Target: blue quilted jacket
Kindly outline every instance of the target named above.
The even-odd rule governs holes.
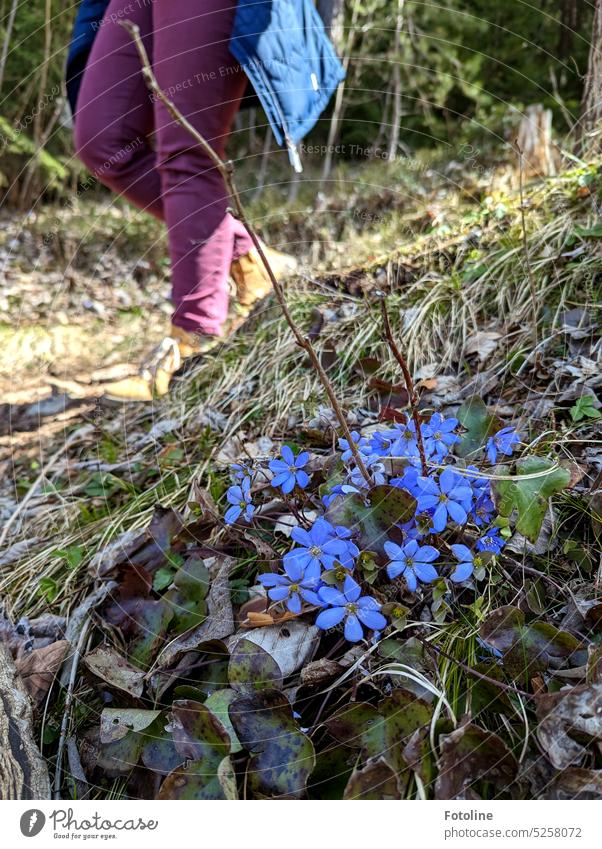
[[[278,143],[287,145],[292,164],[298,170],[302,170],[296,145],[314,126],[344,74],[343,68],[332,47],[312,0],[239,0],[230,43],[231,52],[246,72],[267,115]],[[100,21],[108,4],[108,0],[82,0],[78,11],[67,61],[67,89],[71,106],[74,111],[82,74]]]

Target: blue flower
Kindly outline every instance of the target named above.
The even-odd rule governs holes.
[[[300,453],[296,459],[292,451],[289,446],[283,445],[281,452],[282,459],[276,459],[269,462],[269,469],[275,474],[270,485],[281,488],[283,493],[288,494],[293,490],[296,484],[303,489],[309,484],[309,477],[303,468],[307,463],[309,459],[308,451]]]
[[[420,473],[416,467],[410,465],[405,468],[403,473],[400,477],[392,478],[389,482],[391,485],[408,490],[412,495],[416,495],[418,491],[418,481]]]
[[[316,619],[316,625],[322,629],[330,629],[345,620],[344,635],[349,642],[357,642],[364,637],[362,625],[373,630],[382,630],[387,624],[385,617],[379,612],[381,606],[374,598],[367,596],[361,597],[361,588],[353,578],[349,576],[344,579],[342,591],[334,587],[323,586],[318,593],[320,600],[329,607],[321,612]]]
[[[467,521],[468,515],[472,500],[472,490],[468,483],[459,475],[447,467],[440,473],[438,485],[432,477],[419,477],[417,484],[418,491],[417,498],[419,512],[426,511],[432,512],[432,525],[435,532],[441,532],[446,526],[449,520],[462,524]]]
[[[285,565],[293,560],[305,569],[322,565],[326,569],[332,568],[334,561],[347,554],[348,550],[348,541],[338,538],[332,525],[320,516],[314,523],[309,531],[299,527],[293,528],[291,532],[292,539],[301,545],[285,554],[283,560]]]
[[[479,527],[490,524],[496,507],[486,491],[477,498],[475,503],[471,512],[471,516],[475,524]]]
[[[371,452],[365,450],[370,447],[368,440],[362,436],[356,431],[352,431],[351,435],[353,442],[361,455],[368,454]],[[343,462],[347,462],[353,458],[353,453],[350,447],[349,442],[346,438],[339,438],[339,446],[342,451],[341,458]]]
[[[250,491],[251,482],[249,477],[245,477],[240,485],[232,485],[227,491],[226,495],[228,503],[232,505],[226,512],[224,518],[226,524],[233,524],[244,512],[244,518],[248,523],[251,519],[255,509],[252,503],[252,497]]]
[[[417,457],[419,453],[415,426],[413,420],[407,418],[405,424],[395,424],[394,431],[396,435],[389,452],[391,457]]]
[[[265,573],[257,577],[264,587],[268,588],[268,597],[273,601],[286,601],[287,608],[293,613],[297,614],[301,612],[301,600],[310,604],[321,606],[321,602],[316,590],[320,582],[320,576],[321,572],[319,564],[313,566],[309,565],[305,569],[295,561],[284,562],[285,575],[270,573]]]
[[[474,568],[474,558],[472,553],[468,547],[462,544],[455,544],[450,546],[454,555],[459,562],[450,576],[451,580],[458,583],[467,580],[473,574]]]
[[[496,527],[491,529],[482,537],[476,542],[476,547],[478,551],[484,551],[491,552],[495,554],[499,553],[505,544],[505,540],[500,535],[500,529]]]
[[[411,540],[400,546],[389,541],[384,543],[384,548],[391,561],[387,567],[387,574],[391,580],[401,575],[404,577],[409,589],[415,593],[418,580],[428,583],[438,579],[438,573],[431,564],[440,556],[438,550],[431,546],[420,546],[416,540]]]
[[[487,456],[491,464],[495,464],[498,452],[507,456],[511,456],[514,450],[514,446],[520,443],[521,438],[514,428],[509,426],[502,429],[488,439],[486,447]]]
[[[252,473],[252,469],[244,462],[231,464],[230,468],[232,476],[235,480],[242,481],[246,478],[251,477]]]
[[[445,419],[440,413],[434,413],[431,417],[428,423],[424,424],[421,429],[425,442],[425,449],[428,456],[436,457],[438,459],[443,459],[449,452],[450,447],[454,444],[460,441],[460,437],[454,432],[458,425],[458,420],[454,418]]]
[[[364,464],[371,477],[372,485],[378,485],[383,484],[387,481],[384,472],[384,467],[380,461],[381,457],[375,456],[363,456]],[[347,491],[354,492],[358,492],[362,489],[368,487],[368,484],[359,468],[355,466],[349,471],[348,478]]]
[[[398,435],[397,431],[390,429],[382,431],[377,431],[373,432],[370,441],[370,445],[371,453],[383,457],[390,456],[392,444],[393,444]]]

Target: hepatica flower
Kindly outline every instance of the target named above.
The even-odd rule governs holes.
[[[291,537],[299,546],[285,554],[283,560],[285,564],[295,560],[304,570],[310,566],[314,568],[322,566],[327,569],[332,568],[334,561],[347,554],[348,550],[348,541],[337,537],[334,527],[321,516],[314,523],[309,531],[299,527],[292,528]]]
[[[417,540],[411,540],[400,546],[389,541],[384,543],[384,548],[391,562],[387,565],[387,574],[391,580],[401,575],[405,579],[409,589],[414,593],[417,588],[418,579],[425,584],[438,579],[438,573],[431,563],[439,557],[439,551],[431,546],[420,546]]]
[[[449,520],[462,524],[467,521],[468,515],[472,500],[472,490],[469,484],[459,475],[447,467],[441,472],[438,484],[433,477],[419,477],[417,483],[417,499],[419,512],[428,511],[432,513],[432,526],[434,531],[438,533],[444,530]]]
[[[390,449],[390,456],[395,457],[413,457],[418,456],[418,446],[415,426],[413,420],[407,419],[405,424],[398,425],[394,428],[395,438]]]
[[[351,434],[353,442],[361,455],[365,455],[370,453],[370,446],[368,440],[362,436],[356,431],[352,431]],[[339,438],[339,446],[342,451],[341,458],[343,462],[347,462],[353,458],[353,454],[349,442],[346,438]]]
[[[473,574],[474,568],[474,556],[468,547],[462,544],[454,544],[450,546],[454,556],[459,562],[450,576],[451,580],[458,583],[465,581]]]
[[[226,495],[228,503],[232,505],[226,512],[224,518],[226,524],[233,524],[242,514],[248,523],[251,519],[255,509],[252,503],[252,498],[250,490],[251,483],[250,478],[244,477],[240,485],[232,485],[227,491]]]
[[[328,605],[328,609],[321,611],[316,620],[316,625],[323,630],[336,626],[344,620],[344,636],[350,642],[357,642],[364,637],[362,625],[372,630],[378,631],[386,627],[387,621],[380,611],[380,605],[374,598],[367,596],[361,596],[361,588],[353,578],[349,576],[344,580],[342,591],[334,587],[323,586],[318,593],[321,602]]]
[[[436,458],[441,459],[447,455],[451,446],[460,441],[460,437],[454,432],[458,424],[458,420],[454,418],[445,418],[439,413],[434,413],[431,417],[429,421],[422,426],[422,433],[425,440],[425,449],[428,455]]]
[[[269,468],[274,474],[271,483],[273,487],[280,487],[283,493],[290,494],[296,485],[303,489],[309,484],[309,477],[303,468],[307,463],[309,459],[309,452],[301,452],[296,459],[289,446],[283,445],[281,452],[281,459],[276,459],[269,462]]]
[[[292,560],[284,563],[285,574],[264,573],[257,578],[261,584],[268,589],[268,597],[275,602],[286,601],[286,607],[293,613],[297,614],[301,612],[302,600],[310,604],[320,606],[321,602],[316,591],[319,584],[321,571],[319,564],[304,568],[296,561]]]
[[[486,447],[487,457],[492,465],[496,462],[498,453],[508,456],[512,455],[515,446],[520,443],[521,437],[513,427],[505,427],[488,439]]]
[[[484,551],[498,554],[505,544],[505,540],[500,535],[500,529],[496,527],[491,529],[482,537],[476,542],[476,547],[478,551]]]

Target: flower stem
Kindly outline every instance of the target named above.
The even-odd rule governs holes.
[[[428,467],[421,428],[420,416],[418,408],[418,398],[410,372],[405,359],[398,347],[393,336],[385,298],[381,299],[381,308],[385,337],[391,351],[401,368],[409,398],[411,412],[415,427],[417,443],[420,457],[423,475],[428,477]]]

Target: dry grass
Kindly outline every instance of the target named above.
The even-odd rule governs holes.
[[[167,399],[147,407],[107,413],[92,427],[73,438],[73,446],[44,476],[45,491],[7,542],[37,538],[26,555],[0,568],[0,593],[14,614],[37,614],[47,607],[47,598],[39,587],[53,587],[54,610],[66,613],[90,586],[86,566],[92,556],[124,531],[144,527],[157,501],[182,509],[187,501],[192,479],[202,477],[205,484],[216,478],[215,458],[221,447],[235,436],[248,440],[264,434],[275,438],[294,433],[317,412],[322,396],[317,378],[305,363],[275,305],[269,300],[230,341],[184,376]],[[368,293],[375,288],[390,288],[390,313],[394,328],[414,371],[433,362],[440,373],[458,371],[465,367],[463,354],[468,338],[481,328],[493,326],[507,337],[495,361],[488,362],[488,369],[501,380],[531,351],[533,310],[516,195],[494,198],[478,212],[461,220],[452,234],[440,228],[349,274],[343,272],[316,279],[307,274],[290,286],[287,292],[292,313],[300,325],[309,329],[320,310],[325,321],[315,346],[336,351],[336,360],[329,373],[347,410],[366,403],[366,386],[355,370],[360,357],[377,357],[382,364],[381,377],[395,377],[395,364],[381,338],[378,306]],[[595,224],[597,212],[582,185],[597,178],[597,166],[579,168],[528,190],[527,229],[529,260],[536,284],[538,335],[542,345],[553,339],[560,312],[568,306],[595,302],[594,289],[602,268],[600,252],[593,243],[577,263],[561,256],[577,223],[584,228]],[[88,494],[92,471],[75,470],[74,464],[86,460],[107,464],[103,442],[113,444],[121,462],[133,459],[136,465],[113,472],[120,484],[106,499]],[[174,423],[170,435],[141,444],[146,432],[165,420]],[[83,555],[76,568],[67,569],[65,557],[55,552],[80,547]],[[171,445],[182,452],[176,463],[164,462]],[[160,469],[159,475],[136,484],[143,470]],[[349,280],[367,290],[368,294],[349,294]],[[104,511],[96,517],[88,510],[91,501]],[[65,435],[75,427],[66,423]]]

